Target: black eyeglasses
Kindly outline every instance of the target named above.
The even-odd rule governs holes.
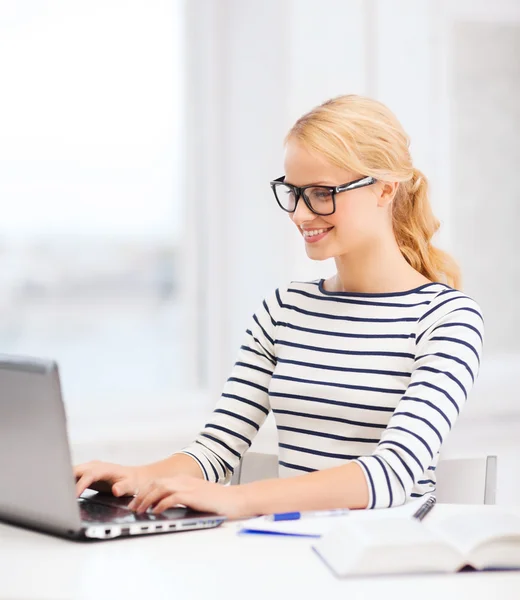
[[[336,194],[367,186],[374,184],[377,180],[370,176],[364,177],[343,185],[335,186],[323,186],[311,185],[300,187],[295,186],[284,182],[285,176],[269,182],[278,204],[285,211],[291,213],[295,212],[299,198],[302,197],[309,210],[315,214],[325,216],[333,214],[336,209]]]

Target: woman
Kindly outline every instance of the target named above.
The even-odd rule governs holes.
[[[139,513],[151,507],[157,513],[178,503],[236,518],[276,512],[338,508],[373,508],[397,505],[435,490],[435,469],[441,445],[455,422],[478,373],[483,340],[483,320],[478,305],[459,291],[459,274],[453,259],[430,244],[439,225],[430,208],[426,178],[412,166],[408,138],[392,113],[379,102],[353,95],[332,99],[300,118],[286,137],[285,176],[270,183],[277,201],[302,234],[308,256],[316,260],[334,257],[338,273],[328,280],[292,283],[266,299],[253,318],[233,371],[210,421],[191,446],[162,461],[137,468],[97,462],[76,467],[78,495],[96,480],[108,483],[116,495],[136,495],[130,507]],[[217,485],[227,481],[271,409],[275,414],[279,437],[280,478],[235,486]]]

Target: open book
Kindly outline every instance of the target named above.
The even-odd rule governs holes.
[[[445,518],[420,521],[416,519],[403,517],[392,517],[373,519],[344,519],[340,526],[331,530],[314,543],[314,549],[337,576],[400,573],[456,572],[466,566],[476,569],[520,569],[520,516],[506,512],[486,511],[465,511],[461,506],[461,512]]]

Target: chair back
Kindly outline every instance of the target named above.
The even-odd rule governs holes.
[[[482,457],[454,459],[443,459],[439,461],[436,471],[437,484],[436,495],[438,501],[443,503],[466,504],[496,504],[497,459],[496,455]],[[278,456],[274,454],[251,452],[246,452],[243,457],[239,466],[235,471],[231,483],[236,484],[274,478],[278,478]]]

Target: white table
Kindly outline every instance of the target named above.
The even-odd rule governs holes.
[[[238,523],[226,523],[217,529],[131,538],[104,542],[84,543],[73,542],[18,528],[0,524],[0,599],[105,600],[111,598],[150,600],[161,599],[198,600],[307,599],[401,599],[414,598],[444,600],[451,598],[476,600],[496,598],[505,599],[520,599],[520,572],[466,573],[447,575],[396,576],[337,580],[311,549],[312,539],[263,536],[237,536]],[[456,509],[450,505],[437,505],[427,518],[440,518]]]

